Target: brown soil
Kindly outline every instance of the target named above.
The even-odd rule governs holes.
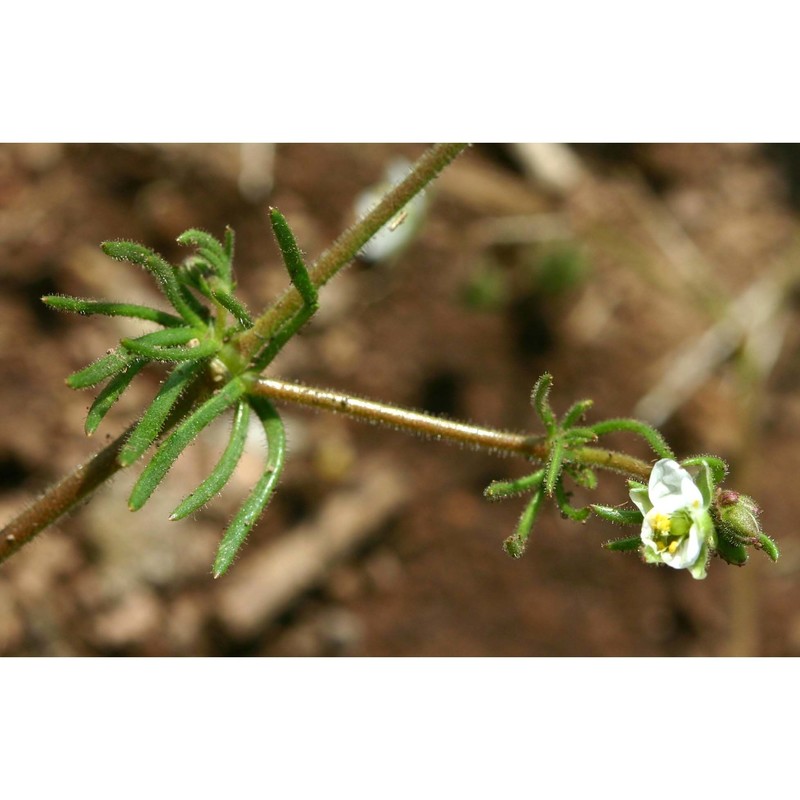
[[[800,654],[800,542],[794,522],[798,500],[787,481],[798,472],[798,332],[791,280],[776,316],[749,344],[716,361],[662,427],[680,455],[714,451],[734,463],[732,484],[760,500],[764,524],[783,548],[777,566],[756,552],[744,570],[714,560],[707,581],[697,582],[684,572],[645,566],[634,556],[606,552],[600,544],[618,533],[602,522],[571,523],[545,508],[526,557],[512,561],[500,547],[522,511],[520,500],[489,504],[481,495],[490,480],[524,474],[526,465],[294,408],[286,408],[291,454],[282,486],[228,577],[212,581],[210,568],[219,534],[259,472],[258,445],[244,459],[229,490],[192,520],[168,523],[169,512],[207,473],[224,443],[225,424],[216,425],[183,457],[146,509],[131,515],[125,501],[139,466],[122,475],[0,567],[0,655],[519,655],[538,656]],[[275,362],[275,375],[509,429],[535,429],[528,391],[545,369],[555,375],[554,404],[559,411],[580,397],[594,398],[593,419],[631,414],[637,403],[722,314],[727,302],[796,257],[796,150],[746,145],[645,145],[577,148],[587,176],[570,190],[545,192],[505,146],[475,146],[445,173],[432,194],[428,219],[414,243],[393,264],[355,265],[323,290],[321,313]],[[47,485],[127,426],[164,377],[156,369],[140,376],[91,441],[83,435],[83,418],[94,394],[67,390],[63,378],[139,328],[129,321],[75,318],[46,310],[38,300],[45,292],[144,301],[157,297],[146,275],[104,257],[96,245],[109,238],[138,239],[175,261],[185,254],[173,241],[187,227],[235,228],[241,296],[256,310],[287,284],[264,214],[269,203],[284,210],[308,256],[314,258],[351,220],[353,200],[398,155],[416,158],[422,145],[297,145],[277,146],[273,171],[243,193],[238,146],[0,146],[0,400],[0,514],[7,520]],[[305,553],[317,576],[264,614],[254,613],[246,598],[270,592],[259,577],[292,534],[332,535],[347,504],[358,504],[362,529],[344,558]],[[404,500],[384,503],[360,490],[372,475],[382,475]],[[614,504],[626,499],[621,480],[603,475],[596,499]],[[535,234],[554,221],[563,233],[557,242]],[[636,441],[622,436],[611,443],[647,457]]]

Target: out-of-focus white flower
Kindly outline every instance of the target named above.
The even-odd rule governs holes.
[[[397,214],[388,222],[363,246],[360,255],[370,261],[381,261],[386,260],[399,253],[413,238],[420,226],[427,210],[428,201],[424,191],[418,194]],[[411,169],[411,164],[404,159],[395,159],[387,168],[384,179],[380,184],[369,188],[360,194],[355,201],[355,209],[357,216],[361,218],[374,208],[387,192],[403,180]]]
[[[688,471],[672,459],[661,459],[654,465],[647,487],[635,486],[630,491],[630,498],[644,516],[641,534],[644,559],[650,563],[663,563],[675,569],[688,569],[695,579],[705,579],[709,554],[716,545],[716,535],[709,509],[711,498],[708,480],[702,479],[696,482]],[[708,469],[703,465],[701,472]]]

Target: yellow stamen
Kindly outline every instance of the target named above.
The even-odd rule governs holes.
[[[661,534],[669,534],[671,527],[671,520],[669,516],[661,513],[656,513],[653,517],[650,523],[653,530]]]
[[[674,554],[677,549],[679,545],[679,543],[676,539],[675,541],[671,542],[668,547],[667,549],[669,550],[670,554]]]

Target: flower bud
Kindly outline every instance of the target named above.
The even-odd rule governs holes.
[[[752,498],[730,490],[723,490],[718,493],[715,504],[715,516],[718,522],[717,527],[718,533],[729,542],[735,545],[752,545],[757,543],[762,532],[758,517],[760,509]]]

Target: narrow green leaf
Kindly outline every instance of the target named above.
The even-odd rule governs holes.
[[[285,460],[285,433],[282,421],[274,407],[266,398],[250,397],[249,401],[263,424],[267,440],[268,452],[264,473],[232,521],[220,544],[213,568],[214,577],[218,578],[227,571],[252,528],[255,524],[270,500],[282,472]]]
[[[596,515],[605,520],[616,524],[625,525],[637,525],[641,526],[643,522],[643,516],[638,509],[620,509],[603,505],[591,504],[590,508]]]
[[[565,453],[564,441],[558,438],[552,442],[546,472],[544,483],[545,490],[548,496],[552,496],[557,482],[561,474],[562,466]]]
[[[212,288],[212,298],[229,311],[238,322],[242,328],[246,329],[252,327],[253,323],[252,318],[246,308],[233,295],[221,290]]]
[[[234,378],[215,394],[190,414],[160,445],[134,487],[129,500],[130,510],[137,510],[143,506],[181,453],[204,428],[231,405],[237,402],[246,392],[246,384],[239,378]]]
[[[763,550],[773,562],[777,562],[780,555],[777,545],[770,537],[763,533],[760,533],[758,537],[759,541],[758,548]]]
[[[149,448],[159,435],[169,415],[179,398],[200,373],[203,363],[198,361],[180,364],[170,374],[122,448],[117,459],[122,466],[128,466],[136,460]]]
[[[659,458],[674,458],[674,454],[664,438],[655,428],[639,420],[627,418],[604,420],[589,427],[599,436],[613,432],[628,431],[639,435],[647,442]]]
[[[580,508],[575,508],[569,504],[569,496],[563,485],[563,480],[559,479],[555,485],[555,493],[557,504],[563,516],[574,521],[583,522],[590,516],[590,510],[588,507]]]
[[[597,435],[591,428],[583,427],[574,427],[564,431],[562,435],[565,442],[569,447],[578,447],[590,442],[596,441]]]
[[[555,432],[557,424],[555,415],[549,403],[549,395],[553,382],[552,374],[544,373],[539,378],[534,385],[531,396],[531,402],[536,412],[542,421],[548,434],[551,435]]]
[[[727,475],[728,471],[728,465],[724,460],[716,456],[710,455],[700,455],[681,460],[681,466],[686,467],[703,464],[706,464],[711,471],[715,484],[721,484]]]
[[[544,492],[541,489],[536,492],[526,506],[521,516],[515,532],[503,542],[503,547],[507,554],[514,558],[521,558],[525,551],[530,534],[544,496]]]
[[[224,242],[224,251],[228,261],[232,266],[235,252],[235,232],[230,226],[226,226]]]
[[[182,245],[197,245],[199,255],[207,261],[219,278],[223,280],[229,288],[231,284],[231,268],[230,259],[223,244],[208,232],[198,229],[189,229],[177,238],[177,242]]]
[[[228,444],[219,461],[210,475],[202,482],[199,487],[183,500],[170,516],[171,521],[181,519],[200,509],[221,491],[230,478],[243,452],[247,436],[250,413],[250,405],[242,399],[237,405],[230,437]]]
[[[125,348],[138,355],[154,360],[168,362],[174,362],[206,359],[217,353],[221,346],[215,339],[208,338],[194,346],[180,347],[156,347],[148,345],[138,340],[123,339],[121,343]]]
[[[284,346],[302,327],[314,313],[315,307],[304,305],[287,323],[271,336],[266,345],[252,360],[252,369],[257,372],[262,370],[271,362]]]
[[[175,327],[185,325],[184,319],[154,308],[134,304],[88,300],[79,298],[60,295],[46,295],[41,298],[46,305],[57,310],[86,315],[102,315],[116,317],[116,316],[134,318],[155,322],[166,327]]]
[[[128,241],[111,241],[102,243],[101,247],[106,254],[112,258],[141,266],[153,274],[168,300],[179,314],[188,322],[196,325],[202,323],[202,316],[188,303],[184,294],[181,289],[173,267],[160,256],[153,251],[137,243]]]
[[[539,487],[544,477],[545,471],[542,469],[536,472],[511,481],[494,481],[488,486],[484,492],[484,496],[492,500],[497,500],[521,494]]]
[[[277,208],[270,208],[270,218],[274,234],[282,254],[283,259],[292,281],[303,299],[306,306],[316,308],[318,303],[316,290],[311,279],[294,236],[285,218]]]
[[[183,326],[176,328],[168,328],[152,332],[133,339],[129,338],[121,340],[122,343],[127,342],[132,343],[133,347],[141,346],[146,347],[180,345],[185,344],[193,339],[198,337],[198,331],[190,327]]]
[[[127,368],[136,358],[133,354],[124,352],[118,349],[110,352],[86,367],[69,375],[66,380],[67,385],[74,389],[79,389],[91,387],[109,378]]]
[[[570,407],[564,416],[562,422],[562,427],[566,429],[570,428],[584,417],[586,413],[593,404],[593,400],[589,399],[585,399],[576,402]]]
[[[124,370],[113,377],[96,398],[89,410],[85,424],[85,430],[87,435],[91,436],[111,408],[117,401],[138,372],[147,364],[147,360],[142,359],[134,361]]]
[[[611,551],[620,551],[620,552],[637,550],[641,547],[642,542],[640,537],[631,537],[627,538],[622,538],[611,540],[603,544],[603,547]]]

